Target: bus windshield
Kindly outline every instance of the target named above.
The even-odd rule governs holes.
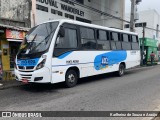
[[[20,49],[20,53],[27,54],[31,54],[39,52],[43,52],[47,50],[48,49],[51,42],[52,38],[59,23],[57,22],[48,22],[50,23],[45,23],[37,26],[31,29],[25,37],[23,43],[21,45]]]

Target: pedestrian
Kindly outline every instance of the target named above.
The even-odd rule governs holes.
[[[152,51],[151,55],[150,53],[151,64],[152,66],[155,58],[155,53]]]
[[[143,57],[143,65],[146,65],[146,52],[144,50]]]

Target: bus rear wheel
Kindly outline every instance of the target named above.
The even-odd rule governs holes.
[[[67,71],[65,78],[65,86],[69,88],[76,86],[78,80],[78,76],[76,72],[77,71],[72,70],[68,70],[70,71]]]
[[[119,65],[119,70],[117,71],[117,75],[120,77],[124,75],[125,71],[125,66],[122,64]]]

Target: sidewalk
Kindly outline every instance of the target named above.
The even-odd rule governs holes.
[[[0,80],[0,90],[6,89],[9,88],[19,86],[24,84],[15,80],[7,80],[3,81],[5,80]]]

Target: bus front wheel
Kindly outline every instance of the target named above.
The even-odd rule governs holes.
[[[120,77],[124,75],[125,71],[125,67],[124,64],[120,64],[119,66],[119,70],[117,71],[117,75]]]
[[[78,76],[76,72],[77,71],[72,70],[68,70],[70,71],[67,71],[65,78],[65,86],[69,88],[76,86],[78,80]]]

